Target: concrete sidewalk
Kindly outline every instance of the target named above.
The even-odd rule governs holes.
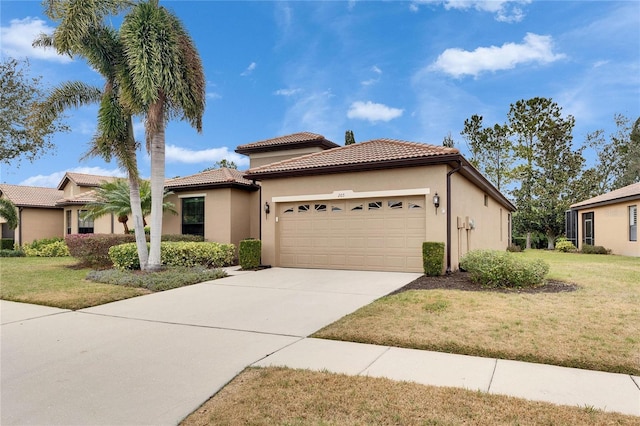
[[[522,362],[364,344],[309,338],[305,338],[266,357],[253,365],[257,367],[277,366],[385,378],[438,386],[457,387],[564,405],[591,407],[607,411],[640,416],[640,377],[634,376]]]

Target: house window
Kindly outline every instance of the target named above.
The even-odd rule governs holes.
[[[582,228],[583,232],[582,239],[582,243],[588,245],[595,245],[594,220],[594,212],[582,213]]]
[[[408,204],[408,208],[411,209],[422,209],[422,206],[418,204],[410,202]]]
[[[325,204],[315,204],[314,207],[316,212],[326,212],[327,210],[327,205]]]
[[[305,204],[303,205],[299,205],[298,208],[298,212],[300,213],[304,212],[308,212],[310,207],[309,204]]]
[[[205,217],[204,206],[204,197],[182,198],[182,234],[197,235],[204,236],[204,221]]]
[[[78,210],[78,234],[85,234],[94,233],[94,220],[92,219],[84,218],[84,216],[87,212],[87,210]]]
[[[358,204],[354,206],[351,209],[351,211],[362,211],[363,209],[363,204]]]
[[[629,240],[632,241],[637,241],[637,226],[638,222],[637,217],[637,205],[634,205],[629,207]]]
[[[390,200],[388,202],[388,207],[391,209],[402,209],[403,205],[403,203],[402,201]]]
[[[283,214],[287,214],[294,213],[294,209],[295,208],[291,207],[286,209],[283,211]]]
[[[344,207],[343,205],[337,206],[339,205],[332,205],[331,207],[331,211],[334,212],[342,212]]]
[[[72,233],[72,211],[70,210],[66,210],[66,234],[69,235]]]
[[[377,201],[373,202],[369,202],[368,205],[368,209],[371,210],[377,210],[382,208],[382,201]]]

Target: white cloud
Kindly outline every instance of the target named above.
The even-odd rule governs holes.
[[[44,187],[52,187],[54,188],[58,186],[66,172],[71,172],[96,175],[101,176],[106,176],[125,177],[126,173],[119,169],[113,169],[109,170],[101,167],[78,167],[68,170],[55,172],[48,175],[38,175],[30,177],[21,182],[20,185]]]
[[[247,157],[231,151],[226,147],[205,149],[203,150],[193,150],[168,144],[166,148],[165,156],[168,163],[184,163],[188,164],[209,163],[211,164],[223,159],[232,161],[239,166],[248,166],[249,162]]]
[[[298,88],[292,88],[290,89],[280,89],[275,91],[274,94],[276,95],[283,96],[287,97],[295,95],[302,92],[302,89]]]
[[[216,92],[207,92],[206,94],[206,98],[209,99],[214,100],[222,98],[222,97],[223,96]]]
[[[255,69],[257,66],[258,65],[254,62],[252,62],[247,68],[247,69],[239,75],[243,76],[247,76],[251,74]]]
[[[51,34],[54,29],[46,24],[46,22],[38,18],[27,17],[23,19],[14,19],[10,21],[9,26],[5,27],[0,27],[1,50],[4,55],[10,56],[16,58],[25,58],[25,57],[66,63],[71,62],[71,58],[67,56],[57,54],[55,50],[51,48],[36,48],[32,47],[32,43],[36,37],[43,33],[47,34]]]
[[[495,71],[515,68],[518,64],[529,63],[549,63],[565,58],[564,54],[553,53],[553,41],[551,36],[539,35],[527,33],[522,44],[506,43],[501,46],[480,47],[473,51],[467,51],[457,48],[447,49],[441,54],[431,68],[458,77],[465,75],[471,75],[476,76],[484,71]]]
[[[377,66],[375,65],[371,67],[371,71],[372,71],[377,74],[382,74],[382,70]]]
[[[371,67],[370,71],[376,74],[378,76],[367,80],[361,81],[361,85],[365,86],[369,86],[374,84],[380,81],[380,76],[381,76],[383,72],[382,71],[378,66],[375,65]]]
[[[383,104],[375,103],[369,101],[365,102],[357,101],[352,103],[347,113],[347,117],[353,119],[360,119],[367,120],[371,122],[383,121],[387,122],[391,120],[400,117],[405,110],[396,108],[389,107]]]
[[[287,108],[279,133],[284,134],[298,132],[302,129],[322,134],[326,136],[328,132],[332,131],[336,128],[342,127],[341,123],[344,117],[336,107],[332,104],[331,99],[335,97],[330,89],[325,91],[320,90],[312,91],[305,89],[305,95],[293,98],[295,100],[290,107]]]
[[[441,4],[448,10],[454,9],[459,10],[467,10],[471,9],[482,12],[487,12],[495,14],[495,20],[502,22],[521,22],[525,15],[520,5],[530,4],[532,0],[441,0],[415,0],[410,6],[410,11],[417,12],[419,9],[419,5],[426,4],[432,4],[436,5]]]

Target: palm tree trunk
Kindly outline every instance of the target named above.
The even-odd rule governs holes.
[[[159,270],[161,267],[161,252],[160,248],[161,244],[164,188],[165,172],[165,137],[163,96],[161,95],[159,100],[150,107],[147,120],[151,119],[151,124],[147,123],[153,130],[152,134],[150,151],[151,159],[151,198],[150,249],[148,263],[148,270]]]
[[[130,193],[130,204],[137,250],[141,270],[146,270],[148,261],[148,251],[144,226],[144,218],[142,212],[140,192],[139,176],[137,166],[135,138],[133,132],[133,121],[131,116],[128,117],[128,135],[129,141],[128,145],[129,157],[131,161],[130,165],[133,166],[128,171],[128,177]]]

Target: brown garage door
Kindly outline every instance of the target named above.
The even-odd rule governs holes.
[[[422,272],[421,245],[425,238],[425,199],[422,195],[414,197],[397,197],[345,200],[332,200],[278,203],[279,265],[287,267]]]

